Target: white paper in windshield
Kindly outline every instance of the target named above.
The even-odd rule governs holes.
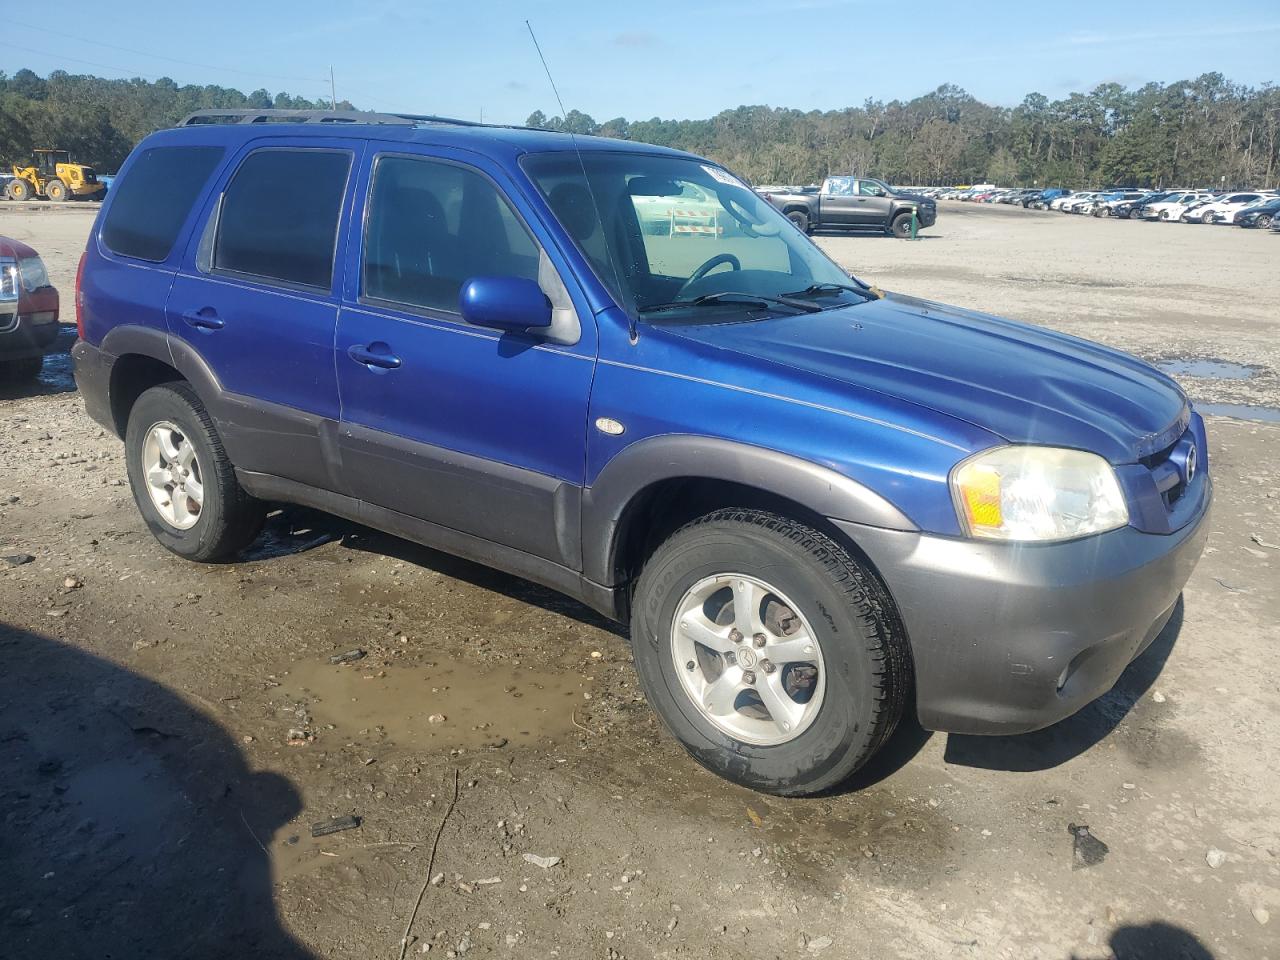
[[[718,182],[727,185],[738,187],[744,189],[748,189],[744,183],[722,169],[705,164],[700,165],[705,172]]]

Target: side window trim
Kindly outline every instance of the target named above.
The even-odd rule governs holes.
[[[383,149],[373,154],[369,164],[369,175],[364,194],[356,261],[356,304],[400,312],[461,326],[468,326],[459,311],[373,296],[365,291],[365,256],[370,216],[378,175],[379,166],[384,159],[399,159],[452,166],[476,174],[489,184],[538,252],[538,284],[552,304],[552,325],[537,336],[543,341],[566,346],[576,345],[581,340],[581,320],[566,283],[547,252],[546,248],[505,189],[483,169],[460,160],[428,154]]]
[[[196,249],[196,269],[204,275],[250,282],[267,287],[329,298],[335,297],[341,276],[339,254],[343,229],[343,221],[349,209],[349,200],[358,158],[356,152],[348,146],[297,144],[264,144],[253,146],[234,159],[234,166],[214,200]],[[245,163],[251,158],[263,152],[318,152],[344,154],[347,158],[348,164],[339,202],[330,257],[330,278],[327,286],[313,285],[217,266],[214,259],[225,197]]]

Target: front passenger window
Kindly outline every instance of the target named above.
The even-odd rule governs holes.
[[[460,289],[467,280],[479,276],[510,276],[538,280],[539,248],[496,187],[478,172],[444,161],[392,156],[379,158],[375,169],[367,219],[362,260],[362,293],[364,297],[457,314]]]

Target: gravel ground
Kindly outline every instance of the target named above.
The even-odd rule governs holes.
[[[819,799],[783,800],[753,795],[702,772],[662,732],[639,693],[624,633],[577,604],[536,586],[319,514],[291,509],[272,516],[266,536],[238,563],[192,566],[163,551],[146,532],[129,497],[119,444],[84,416],[63,356],[52,357],[37,388],[0,393],[0,555],[31,554],[32,562],[0,566],[0,952],[3,957],[397,957],[412,915],[407,955],[596,958],[736,957],[977,958],[1259,958],[1280,956],[1280,773],[1276,561],[1280,551],[1280,424],[1214,417],[1209,424],[1218,497],[1210,545],[1169,628],[1109,694],[1074,718],[1038,734],[1001,740],[927,734],[907,723],[880,759],[845,790]],[[820,237],[841,262],[880,286],[1014,316],[1113,344],[1155,361],[1226,361],[1244,367],[1244,379],[1186,378],[1193,397],[1241,406],[1252,419],[1279,405],[1280,237],[1226,228],[1115,222],[943,203],[938,225],[916,244],[873,237]],[[43,252],[69,315],[75,264],[91,222],[87,209],[0,206],[0,233],[26,240]],[[1075,861],[1071,825],[1083,825],[1109,849],[1092,867]],[[314,838],[311,825],[348,814],[359,826]],[[328,658],[356,649],[364,656],[335,666]]]

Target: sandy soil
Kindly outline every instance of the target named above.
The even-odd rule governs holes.
[[[1280,783],[1277,558],[1280,554],[1280,424],[1213,417],[1210,427],[1218,495],[1212,538],[1173,624],[1109,694],[1071,720],[1038,734],[1005,740],[932,735],[906,724],[879,761],[836,795],[801,801],[756,796],[703,773],[662,732],[639,693],[624,633],[555,593],[322,515],[290,509],[273,517],[265,537],[238,563],[192,566],[163,551],[143,528],[128,492],[119,444],[84,416],[64,356],[51,358],[37,388],[0,392],[0,555],[33,554],[32,563],[0,567],[0,952],[5,957],[394,957],[421,892],[407,955],[543,957],[1170,958],[1258,958],[1280,956]],[[1226,228],[1096,221],[1002,208],[943,204],[938,225],[916,244],[866,236],[819,238],[842,263],[882,286],[1023,318],[1112,343],[1152,360],[1211,359],[1246,365],[1244,380],[1186,379],[1194,397],[1252,406],[1251,418],[1280,403],[1280,237]],[[68,312],[75,265],[91,221],[86,210],[0,207],[0,233],[28,240],[44,254]],[[1093,867],[1074,865],[1071,825],[1086,824],[1110,851]],[[313,838],[311,825],[351,813],[359,827]],[[363,658],[332,666],[329,657],[355,649]],[[524,855],[562,858],[546,869]]]

